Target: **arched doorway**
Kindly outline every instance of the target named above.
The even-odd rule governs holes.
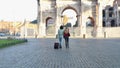
[[[80,28],[77,26],[79,25],[78,18],[79,20],[78,15],[79,17],[77,10],[74,8],[70,6],[69,6],[64,9],[63,10],[61,14],[62,16],[62,25],[67,26],[65,27],[69,27],[71,35],[72,36],[80,35]]]
[[[89,16],[86,23],[86,34],[90,37],[96,36],[95,35],[96,28],[95,25],[96,25],[95,22],[94,18]]]
[[[62,11],[62,16],[64,17],[62,18],[63,25],[67,26],[67,27],[73,27],[73,26],[76,26],[77,27],[77,23],[79,23],[77,22],[77,17],[76,17],[77,16],[77,13],[75,9],[71,7],[68,7],[66,8]],[[65,19],[65,18],[67,18]],[[67,19],[67,20],[66,20]]]
[[[86,26],[94,27],[95,25],[95,21],[93,17],[88,17],[88,22],[87,20]]]
[[[53,24],[53,20],[52,17],[48,17],[46,20],[46,27],[51,26],[49,25]]]
[[[45,24],[46,28],[46,35],[50,36],[48,35],[54,35],[54,26],[53,28],[54,24],[54,21],[52,17],[47,17],[46,20],[46,26]]]

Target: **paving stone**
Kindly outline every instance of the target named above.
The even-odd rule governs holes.
[[[77,39],[70,39],[70,48],[65,48],[64,42],[63,41],[62,49],[54,49],[53,46],[55,39],[49,38],[51,39],[28,39],[28,42],[26,43],[19,44],[15,46],[8,47],[1,49],[0,50],[0,68],[120,68],[120,58],[119,60],[120,54],[120,42],[119,44],[120,39]]]

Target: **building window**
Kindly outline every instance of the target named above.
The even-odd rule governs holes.
[[[103,27],[105,27],[105,21],[103,21]]]
[[[109,10],[109,17],[112,17],[113,13],[113,7],[110,7]]]
[[[109,13],[109,17],[112,17],[112,14],[114,13],[110,12]]]
[[[103,17],[105,17],[105,10],[103,10]]]
[[[111,20],[111,27],[115,27],[115,20]]]

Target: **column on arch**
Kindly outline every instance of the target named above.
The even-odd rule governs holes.
[[[82,37],[86,37],[87,36],[86,31],[86,23],[89,16],[92,16],[92,12],[91,3],[93,2],[86,0],[81,0],[81,17],[80,30],[80,36]]]
[[[59,0],[56,0],[55,10],[56,8],[55,13],[56,17],[55,24],[55,29],[56,27],[55,34],[59,33],[58,32],[58,28],[59,30],[60,25],[62,25],[62,21],[61,20],[62,16],[61,12],[62,10],[61,9],[61,5],[60,7],[61,3]]]
[[[97,20],[96,24],[97,32],[96,37],[103,37],[103,27],[102,26],[103,22],[102,24],[103,20],[102,15],[103,17],[102,10],[103,2],[99,0],[98,0],[98,4],[96,6],[97,10],[95,11],[97,12],[96,17],[96,22]]]
[[[87,17],[85,15],[85,11],[84,13],[85,9],[84,0],[81,0],[82,4],[81,2],[81,17],[80,30],[80,36],[84,36],[82,35],[86,34],[86,26],[85,21],[86,23]]]
[[[45,23],[43,23],[43,22],[42,18],[43,20],[42,13],[43,12],[42,9],[43,9],[42,5],[42,3],[43,5],[42,0],[39,1],[40,4],[38,6],[38,21],[37,19],[38,23],[38,37],[44,37],[46,35],[45,30],[46,32],[45,27]]]

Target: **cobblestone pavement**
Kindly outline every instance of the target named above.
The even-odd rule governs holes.
[[[70,48],[68,49],[65,48],[64,42],[63,41],[63,45],[62,49],[55,50],[53,47],[53,45],[55,41],[55,39],[28,39],[28,42],[26,43],[19,44],[15,46],[8,47],[0,49],[0,68],[120,68],[120,39],[70,39]]]

